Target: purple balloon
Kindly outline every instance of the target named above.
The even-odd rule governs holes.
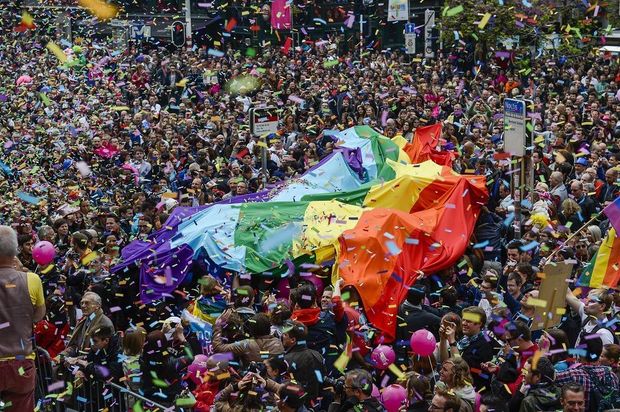
[[[278,289],[276,294],[276,298],[281,299],[288,299],[290,294],[290,290],[289,279],[287,278],[282,278],[278,283]]]
[[[436,340],[433,334],[427,330],[422,329],[413,333],[410,339],[410,345],[413,352],[418,355],[423,356],[430,356],[434,352],[436,345]]]
[[[381,394],[378,388],[374,383],[372,386],[372,391],[371,396],[376,399],[380,401],[381,399]]]
[[[32,250],[32,256],[35,262],[40,265],[43,266],[50,264],[54,259],[56,255],[56,251],[53,245],[48,241],[40,241],[35,244]]]
[[[371,355],[371,359],[375,367],[382,370],[387,369],[395,361],[396,357],[394,350],[390,346],[384,345],[379,345],[373,350]]]
[[[405,388],[400,385],[393,384],[383,389],[381,396],[381,400],[387,412],[398,412],[403,403],[407,397],[407,392]]]

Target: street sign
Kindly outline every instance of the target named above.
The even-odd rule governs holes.
[[[388,0],[388,21],[400,21],[405,20],[406,22],[409,18],[409,0]]]
[[[129,26],[129,21],[125,20],[113,19],[111,19],[109,24],[113,27],[125,27]]]
[[[404,29],[405,34],[411,34],[415,33],[415,27],[416,27],[414,23],[406,23],[405,26],[405,31]]]
[[[509,153],[514,156],[521,157],[525,155],[526,140],[526,102],[522,100],[512,99],[504,99],[504,151]]]
[[[427,58],[434,58],[433,42],[432,37],[433,33],[433,29],[435,25],[435,11],[428,8],[425,12],[424,40],[425,44],[424,49],[426,59]]]
[[[406,54],[411,55],[415,54],[416,50],[415,51],[416,41],[416,37],[415,33],[406,33],[405,36],[405,50]]]
[[[257,136],[262,136],[268,134],[276,133],[278,131],[279,119],[275,108],[271,107],[266,108],[254,108],[250,109],[250,128],[252,133]]]
[[[143,24],[142,22],[134,22],[131,27],[131,29],[130,34],[132,39],[137,40],[141,40],[145,38],[151,37],[151,27]]]

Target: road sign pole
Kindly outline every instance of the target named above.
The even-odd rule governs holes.
[[[185,0],[185,16],[186,28],[185,26],[186,32],[185,34],[186,38],[186,46],[188,50],[192,48],[192,22],[191,5],[191,1],[189,0]]]

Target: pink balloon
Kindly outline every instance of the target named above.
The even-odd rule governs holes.
[[[35,262],[40,265],[43,266],[47,265],[53,261],[56,255],[56,251],[53,245],[48,241],[40,241],[35,244],[32,250],[32,256]]]
[[[432,355],[434,351],[436,346],[436,340],[433,334],[427,330],[423,329],[417,331],[412,334],[410,341],[410,345],[413,352],[418,355],[423,356],[427,356]]]
[[[203,354],[199,354],[195,356],[192,363],[201,365],[202,366],[206,366],[208,359],[209,359],[208,356],[207,356]]]
[[[28,84],[32,83],[32,78],[28,75],[23,75],[19,77],[16,82],[16,85],[19,86],[23,84]]]
[[[395,361],[396,357],[394,350],[390,346],[384,345],[379,345],[372,351],[371,355],[371,359],[375,367],[382,370],[387,369]]]
[[[203,376],[205,369],[206,371],[206,365],[204,366],[200,366],[202,365],[195,363],[193,363],[188,366],[187,371],[187,377],[193,382],[197,385],[201,384],[202,382],[202,374]]]
[[[387,412],[398,412],[400,408],[403,404],[407,397],[407,392],[405,388],[400,385],[393,384],[383,389],[381,396],[381,401]]]

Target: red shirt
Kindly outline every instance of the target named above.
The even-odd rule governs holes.
[[[519,360],[517,366],[517,370],[519,374],[517,379],[514,382],[506,384],[509,389],[512,396],[519,388],[523,380],[522,369],[527,361],[529,359],[540,349],[535,342],[531,347],[523,351],[516,350],[519,355]]]

